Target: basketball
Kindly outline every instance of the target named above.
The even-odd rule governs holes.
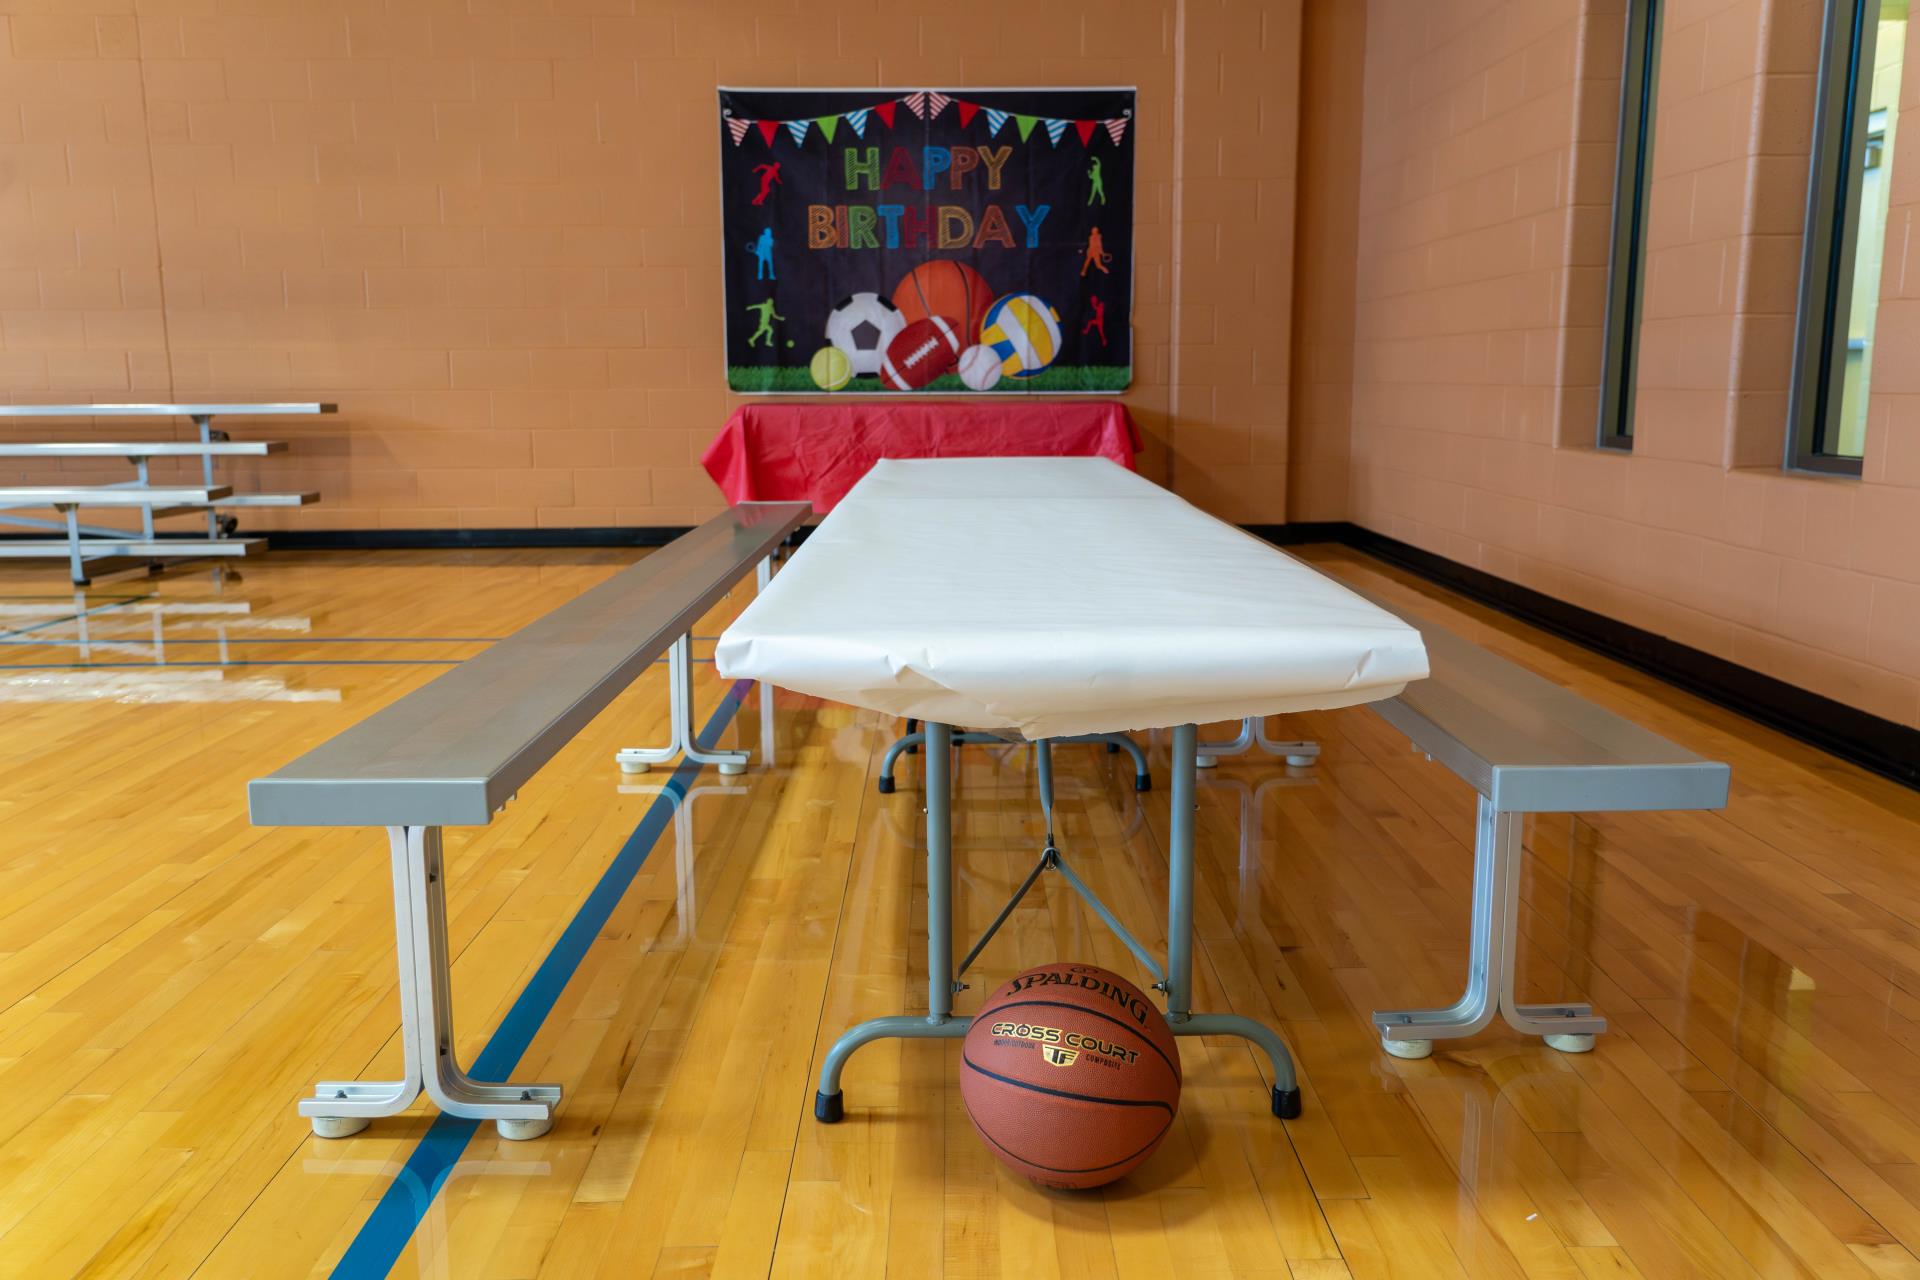
[[[846,386],[853,376],[852,365],[847,355],[838,348],[830,345],[817,351],[810,362],[809,370],[814,383],[824,391],[836,391]]]
[[[1151,1156],[1171,1126],[1178,1107],[1182,1079],[1175,1040],[1161,1012],[1136,986],[1118,975],[1096,966],[1062,963],[1032,968],[997,989],[973,1018],[963,1043],[961,1094],[971,1120],[990,1150],[1009,1168],[1044,1186],[1068,1189],[1094,1188],[1121,1178]]]
[[[958,363],[957,372],[965,386],[974,391],[986,391],[991,389],[999,382],[1002,375],[1002,363],[1000,357],[990,348],[983,345],[972,345],[963,352]]]
[[[1015,377],[1030,377],[1040,372],[1053,362],[1062,346],[1057,314],[1039,297],[1029,294],[1012,294],[1001,298],[990,307],[982,325],[980,341],[994,350],[1001,359],[1004,374]]]
[[[892,296],[893,303],[907,323],[933,316],[943,316],[953,323],[967,343],[975,341],[980,327],[994,299],[994,292],[976,269],[959,261],[941,259],[923,263],[906,274],[896,287]]]

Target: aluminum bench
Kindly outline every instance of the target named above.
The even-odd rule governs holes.
[[[561,1091],[556,1085],[483,1083],[470,1078],[457,1063],[452,1029],[441,827],[484,824],[601,710],[675,644],[738,582],[760,565],[811,512],[805,503],[738,505],[248,787],[250,813],[257,826],[386,827],[392,866],[405,1074],[398,1082],[324,1082],[299,1107],[320,1137],[346,1136],[408,1107],[423,1090],[444,1113],[496,1122],[502,1138],[523,1139],[546,1133]]]
[[[1372,1018],[1386,1052],[1400,1058],[1425,1058],[1436,1040],[1475,1035],[1499,1013],[1515,1028],[1565,1052],[1586,1051],[1607,1024],[1585,1004],[1522,1005],[1514,992],[1523,814],[1724,809],[1730,788],[1730,766],[1700,757],[1553,682],[1367,592],[1359,593],[1421,630],[1432,673],[1394,698],[1368,704],[1370,709],[1408,737],[1415,747],[1465,780],[1478,794],[1468,980],[1461,998],[1444,1009],[1375,1011]]]

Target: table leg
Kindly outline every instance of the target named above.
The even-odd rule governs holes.
[[[1522,1033],[1542,1036],[1549,1046],[1565,1052],[1587,1052],[1607,1024],[1586,1004],[1518,1005],[1514,993],[1519,874],[1523,853],[1520,814],[1495,811],[1492,801],[1482,795],[1478,804],[1467,988],[1458,1000],[1442,1009],[1376,1011],[1372,1017],[1384,1050],[1392,1056],[1416,1060],[1431,1055],[1434,1040],[1471,1036],[1488,1026],[1497,1012]]]
[[[1175,1036],[1237,1036],[1255,1043],[1266,1053],[1273,1071],[1270,1104],[1274,1116],[1295,1118],[1301,1113],[1301,1097],[1290,1053],[1276,1031],[1242,1015],[1193,1013],[1191,1009],[1193,960],[1194,827],[1197,727],[1189,723],[1173,729],[1169,864],[1167,1019]]]
[[[924,726],[927,829],[928,960],[928,1011],[925,1016],[903,1015],[876,1018],[854,1026],[835,1041],[824,1060],[815,1101],[815,1118],[823,1123],[837,1123],[845,1114],[840,1079],[848,1057],[861,1046],[881,1038],[958,1038],[964,1036],[970,1019],[952,1017],[954,986],[952,948],[951,765],[951,726],[929,723]]]

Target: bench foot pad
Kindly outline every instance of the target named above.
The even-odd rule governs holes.
[[[1429,1039],[1393,1039],[1382,1035],[1382,1049],[1390,1056],[1407,1060],[1418,1060],[1430,1057],[1433,1050],[1433,1041]]]
[[[339,1139],[349,1137],[362,1131],[368,1127],[371,1119],[361,1116],[315,1116],[310,1118],[312,1130],[316,1137],[324,1139]]]
[[[1592,1051],[1595,1044],[1595,1036],[1590,1034],[1547,1034],[1542,1037],[1547,1046],[1564,1053],[1583,1053]]]
[[[503,1140],[514,1141],[523,1141],[538,1138],[548,1133],[553,1125],[551,1117],[534,1119],[501,1119],[495,1122],[500,1136]]]

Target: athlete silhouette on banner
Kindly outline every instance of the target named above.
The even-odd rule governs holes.
[[[1093,227],[1091,231],[1085,257],[1079,274],[1084,278],[1089,268],[1097,268],[1102,274],[1110,274],[1107,265],[1112,259],[1112,254],[1105,252],[1102,236],[1098,227]]]
[[[753,171],[761,183],[758,192],[750,203],[754,206],[762,206],[768,197],[773,186],[781,184],[782,180],[780,173],[781,165],[778,161],[755,165]]]
[[[1089,303],[1092,313],[1081,331],[1083,336],[1097,330],[1101,344],[1104,348],[1109,342],[1104,328],[1105,308],[1103,300],[1097,296],[1090,296]]]
[[[758,326],[748,340],[747,347],[755,347],[764,336],[768,348],[776,346],[773,325],[774,321],[785,322],[786,317],[780,315],[774,310],[775,302],[772,298],[758,303],[747,304],[746,310],[757,315]]]
[[[776,279],[773,259],[774,243],[772,228],[764,228],[756,240],[749,243],[748,249],[756,257],[756,281]]]

